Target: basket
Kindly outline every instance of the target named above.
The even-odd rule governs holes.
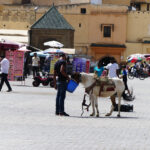
[[[67,91],[71,93],[73,93],[77,87],[78,86],[78,82],[77,84],[74,80],[70,80],[68,83],[67,87]]]

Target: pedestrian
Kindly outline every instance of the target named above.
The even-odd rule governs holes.
[[[108,71],[108,77],[110,78],[119,77],[119,67],[114,58],[112,59],[111,59],[109,64],[105,67]]]
[[[0,59],[1,63],[0,61],[1,67],[1,74],[2,72],[1,77],[0,90],[0,92],[2,88],[4,83],[5,82],[8,88],[7,92],[11,92],[12,90],[11,86],[10,85],[7,76],[8,78],[9,66],[10,68],[9,60],[6,58],[2,56]]]
[[[144,64],[144,72],[147,73],[148,73],[149,69],[149,66],[146,62],[145,60],[143,64]]]
[[[60,59],[55,63],[54,70],[54,86],[56,90],[57,88],[56,104],[56,110],[55,114],[57,115],[64,116],[68,116],[70,115],[65,112],[64,103],[66,96],[67,85],[67,81],[71,80],[70,79],[66,72],[67,72],[66,67],[66,58],[65,54],[61,54],[60,57]],[[57,82],[56,84],[56,77],[58,77]]]
[[[50,70],[50,66],[51,56],[46,56],[45,60],[44,61],[44,72],[48,72],[49,74]]]
[[[32,59],[32,64],[33,74],[33,78],[36,76],[39,71],[40,61],[40,59],[37,55],[37,53],[34,53],[34,57]]]
[[[122,76],[125,87],[125,90],[127,90],[130,97],[131,94],[127,84],[127,72],[125,64],[123,67],[122,65]]]

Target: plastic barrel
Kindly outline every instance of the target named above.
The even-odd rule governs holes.
[[[78,85],[74,80],[70,80],[68,83],[67,87],[67,91],[71,93],[73,93],[77,87]]]

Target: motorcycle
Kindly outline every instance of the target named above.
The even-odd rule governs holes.
[[[41,83],[43,86],[48,86],[49,83],[50,85],[50,87],[54,87],[53,77],[52,79],[51,75],[50,77],[48,73],[41,73],[44,75],[41,76],[39,72],[34,78],[34,82],[33,80],[32,84],[34,87],[38,87]]]

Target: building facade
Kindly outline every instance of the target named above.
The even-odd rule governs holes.
[[[50,5],[54,2],[54,3],[59,11],[64,17],[73,27],[75,29],[74,36],[74,45],[78,54],[90,55],[98,59],[101,57],[108,55],[113,55],[119,62],[126,59],[127,56],[134,53],[150,53],[150,49],[149,45],[150,41],[150,26],[149,28],[150,20],[150,10],[149,12],[150,4],[150,0],[100,0],[96,0],[98,4],[97,5],[89,4],[94,2],[91,0],[52,0],[32,0],[28,1],[18,0],[1,0],[1,4],[7,4],[0,8],[0,29],[10,29],[29,30],[32,25],[44,14],[48,11]],[[102,5],[99,4],[102,2]]]
[[[13,5],[20,4],[18,5],[26,4],[30,4],[40,6],[51,6],[52,4],[59,5],[75,4],[88,3],[101,4],[105,4],[120,5],[126,5],[130,6],[130,1],[132,0],[1,0],[0,3],[0,4]]]
[[[76,52],[79,54],[83,54],[92,56],[97,60],[102,57],[109,56],[114,56],[119,63],[122,60],[124,51],[125,51],[126,36],[127,14],[127,8],[126,6],[122,6],[98,5],[85,4],[81,4],[79,5],[71,5],[66,8],[67,7],[59,6],[58,8],[59,10],[73,27],[74,27],[75,31],[75,39],[74,43],[75,43]]]
[[[127,47],[126,52],[124,57],[126,57],[132,54],[137,53],[143,53],[141,54],[149,53],[150,55],[150,12],[148,11],[143,11],[145,12],[139,11],[132,11],[128,12],[127,30],[127,34],[126,47]]]

